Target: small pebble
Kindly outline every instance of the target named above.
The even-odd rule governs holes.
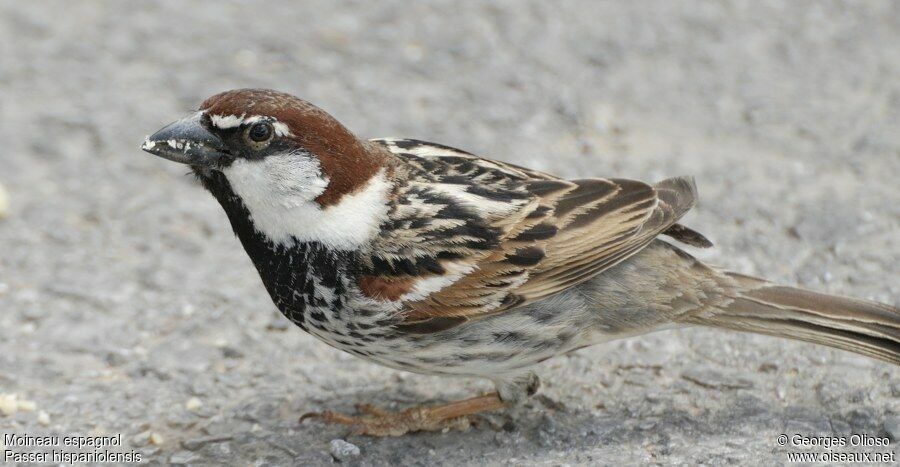
[[[787,394],[787,390],[784,385],[779,384],[775,389],[775,393],[776,397],[780,400],[784,400],[785,399]]]
[[[24,400],[18,400],[18,410],[25,412],[33,412],[36,408],[36,403],[32,401]]]
[[[17,394],[0,394],[0,414],[6,416],[10,416],[20,411],[25,412],[30,412],[36,410],[36,404],[35,402],[19,398]]]
[[[18,409],[17,398],[16,394],[0,394],[0,414],[6,416],[10,416],[16,413]]]
[[[900,382],[896,382],[891,384],[891,395],[894,397],[900,397]]]
[[[164,438],[159,434],[154,432],[149,435],[149,441],[152,445],[159,446],[163,444],[164,442]]]
[[[170,456],[169,461],[172,464],[189,464],[198,462],[199,458],[196,454],[189,451],[178,451]]]
[[[885,431],[893,442],[897,442],[900,438],[900,416],[895,415],[887,417],[884,422],[884,429]]]
[[[193,412],[197,410],[203,406],[202,402],[199,398],[195,397],[191,397],[185,404],[186,410]]]
[[[221,349],[222,354],[225,358],[236,359],[243,358],[245,354],[236,348],[230,346],[226,346]]]
[[[139,433],[132,438],[132,442],[134,446],[141,447],[146,446],[149,442],[150,433],[148,430],[143,432]]]
[[[48,426],[50,423],[50,418],[48,413],[44,411],[39,411],[37,417],[37,421],[40,425],[44,426]]]
[[[266,329],[270,331],[286,331],[289,327],[289,322],[281,317],[276,318],[278,319],[274,319],[267,324]]]
[[[356,457],[360,455],[360,450],[358,446],[341,439],[333,439],[330,443],[330,451],[333,457],[339,461],[347,460]]]
[[[8,215],[9,207],[9,198],[2,184],[0,184],[0,220]]]
[[[188,440],[186,440],[181,443],[183,448],[193,451],[197,450],[208,444],[215,444],[224,442],[233,439],[231,436],[211,436],[209,437],[199,438]]]
[[[107,365],[114,367],[120,366],[127,363],[128,359],[126,353],[120,350],[116,350],[108,352],[104,355],[104,359]]]

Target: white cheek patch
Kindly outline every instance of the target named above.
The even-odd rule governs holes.
[[[388,207],[387,203],[390,185],[382,171],[375,175],[357,192],[343,196],[338,203],[324,209],[314,200],[327,188],[328,180],[322,174],[317,159],[301,153],[268,156],[260,160],[238,159],[222,171],[236,194],[240,197],[250,213],[255,229],[274,242],[286,245],[296,242],[319,242],[336,250],[353,250],[368,243],[378,232],[379,225],[387,218]]]

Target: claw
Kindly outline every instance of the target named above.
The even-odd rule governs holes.
[[[300,422],[313,418],[320,419],[324,422],[350,426],[355,434],[381,437],[386,436],[400,436],[409,432],[426,431],[447,431],[451,429],[466,431],[472,424],[469,415],[503,407],[503,403],[494,394],[434,407],[416,407],[397,412],[391,412],[370,404],[358,404],[357,409],[364,416],[352,416],[330,411],[305,413],[300,418]]]

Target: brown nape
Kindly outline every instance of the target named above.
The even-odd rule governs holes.
[[[325,111],[303,100],[289,94],[263,89],[237,89],[215,95],[205,100],[199,110],[206,110],[209,115],[230,115],[250,117],[256,115],[270,116],[287,125],[293,135],[292,140],[318,158],[324,173],[329,179],[327,189],[315,199],[323,208],[336,204],[345,195],[357,191],[387,163],[388,157],[384,149],[369,144],[361,140]]]

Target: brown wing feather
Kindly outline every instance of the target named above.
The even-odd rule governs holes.
[[[687,177],[673,178],[651,185],[637,181],[621,179],[589,179],[569,181],[508,164],[479,158],[447,147],[411,140],[385,140],[384,144],[396,154],[451,160],[459,167],[465,166],[459,160],[479,166],[469,174],[490,171],[493,179],[506,190],[518,192],[517,210],[500,215],[491,211],[480,213],[481,218],[488,219],[497,236],[489,249],[476,251],[454,261],[457,268],[467,268],[467,273],[451,284],[425,297],[404,302],[403,329],[432,329],[428,322],[457,323],[505,310],[547,297],[585,281],[631,256],[674,225],[696,202],[696,190],[693,180]]]
[[[541,196],[538,206],[550,206],[543,216],[519,221],[525,228],[511,228],[519,234],[506,236],[494,253],[480,260],[477,270],[451,286],[432,295],[429,299],[409,304],[408,320],[413,321],[439,316],[462,316],[473,318],[483,314],[496,312],[546,297],[578,284],[625,259],[645,246],[661,232],[675,223],[693,204],[693,184],[687,180],[670,180],[662,183],[663,191],[635,181],[591,179],[572,182],[566,190],[552,191],[549,195]],[[679,189],[672,191],[668,185],[677,185]]]

